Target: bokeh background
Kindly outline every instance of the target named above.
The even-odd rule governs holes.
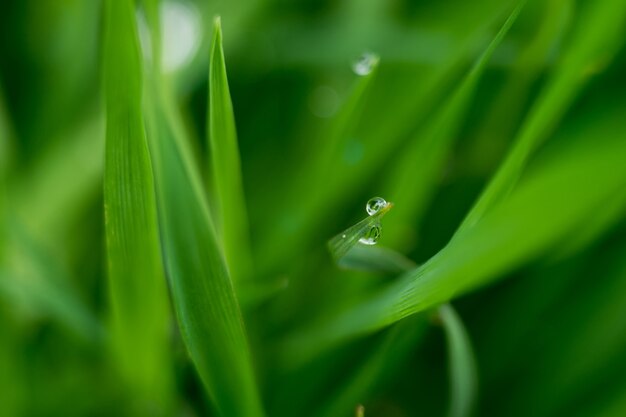
[[[529,0],[488,63],[446,146],[425,145],[416,151],[413,142],[430,134],[427,127],[449,100],[517,3],[493,0],[212,1],[167,1],[161,7],[164,42],[164,64],[200,167],[205,166],[208,62],[213,16],[221,14],[227,67],[236,119],[253,249],[260,281],[283,283],[246,312],[247,326],[268,416],[351,415],[356,404],[364,403],[367,416],[438,416],[448,412],[448,366],[444,334],[434,320],[418,335],[409,334],[397,350],[383,347],[387,331],[358,339],[296,370],[283,367],[275,345],[293,330],[345,301],[394,279],[393,274],[338,270],[327,254],[326,241],[365,216],[364,205],[371,196],[418,195],[419,202],[407,217],[399,204],[385,218],[380,242],[421,264],[443,248],[534,113],[545,114],[544,139],[525,172],[546,166],[569,152],[582,152],[613,140],[626,141],[626,16],[623,1]],[[0,158],[3,193],[0,198],[0,416],[126,416],[128,399],[107,351],[107,318],[110,308],[107,286],[102,187],[105,126],[102,81],[103,6],[101,1],[61,0],[5,1],[0,8]],[[626,191],[624,187],[569,235],[532,258],[512,266],[495,281],[453,301],[472,341],[480,379],[476,416],[626,416]],[[316,183],[311,164],[360,82],[353,65],[364,52],[378,55],[381,61],[346,137],[341,168]],[[176,404],[173,416],[212,415],[210,402],[189,360],[172,319]],[[333,398],[360,380],[368,386],[355,404],[334,407]],[[413,184],[408,166],[430,166],[427,184]],[[147,29],[141,10],[137,12],[140,34]],[[297,222],[301,214],[312,220],[304,227]],[[321,202],[309,196],[325,189]],[[544,105],[550,93],[554,106]],[[396,169],[407,174],[393,178]]]

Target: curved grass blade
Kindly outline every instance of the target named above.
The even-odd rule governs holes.
[[[198,171],[191,158],[180,122],[168,96],[158,85],[152,82],[145,101],[149,107],[148,134],[156,179],[159,220],[167,274],[178,321],[185,345],[206,388],[220,415],[227,417],[258,417],[264,414],[255,381],[251,356],[245,332],[242,316],[227,267],[216,236]]]
[[[448,345],[449,375],[451,390],[450,406],[449,417],[470,417],[476,397],[477,385],[477,373],[475,361],[468,334],[460,318],[457,313],[450,304],[443,304],[438,309],[438,315],[443,325]]]
[[[418,267],[413,261],[400,253],[388,248],[379,246],[369,246],[357,244],[348,251],[338,262],[338,266],[345,269],[392,274],[398,274]]]
[[[217,210],[215,222],[217,231],[222,241],[227,264],[232,278],[236,281],[250,277],[252,266],[250,250],[248,223],[241,173],[241,169],[233,108],[229,89],[222,42],[222,34],[220,17],[216,17],[214,21],[214,32],[210,55],[209,76],[209,103],[208,126],[209,148],[211,156],[212,177],[215,191],[214,199]]]
[[[169,308],[166,283],[161,262],[154,183],[141,106],[142,94],[142,72],[133,1],[106,1],[105,74],[107,116],[104,191],[109,283],[112,307],[113,347],[120,371],[129,384],[135,398],[138,414],[156,406],[163,414],[168,414],[172,404],[171,360],[168,346]]]
[[[468,291],[537,256],[573,232],[598,207],[626,189],[626,167],[623,163],[623,157],[626,153],[626,142],[620,137],[606,143],[584,144],[559,157],[549,166],[533,176],[508,199],[498,206],[475,228],[452,242],[422,266],[404,275],[400,280],[383,291],[359,302],[355,306],[346,308],[330,321],[321,321],[295,335],[285,346],[285,354],[291,352],[293,360],[297,361],[346,339],[382,328],[403,318],[449,300],[455,296]],[[612,122],[604,133],[615,135],[616,131],[610,128],[616,124]]]
[[[566,111],[589,78],[588,73],[590,66],[597,65],[598,60],[605,61],[611,58],[617,51],[624,40],[615,36],[623,26],[626,3],[607,0],[587,4],[592,10],[586,10],[581,20],[557,69],[524,123],[515,144],[490,182],[463,221],[455,234],[455,238],[476,224],[493,206],[504,198],[515,186],[530,156],[553,131]]]

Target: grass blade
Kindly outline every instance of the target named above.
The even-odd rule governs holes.
[[[469,417],[471,414],[476,395],[477,387],[477,373],[475,361],[468,334],[460,318],[457,313],[450,304],[443,304],[438,309],[438,315],[443,325],[446,336],[448,347],[449,369],[449,374],[451,389],[451,395],[450,402],[451,406],[449,414],[450,417]]]
[[[462,81],[450,99],[444,103],[443,107],[409,143],[387,178],[387,184],[382,187],[397,205],[398,209],[387,226],[390,240],[399,240],[405,235],[406,225],[413,223],[417,214],[422,212],[429,195],[431,195],[446,157],[449,153],[453,143],[476,89],[478,82],[483,74],[491,57],[519,15],[526,1],[520,1],[509,16],[491,42]]]
[[[340,263],[341,259],[353,248],[358,244],[360,239],[372,232],[373,230],[377,230],[375,240],[377,240],[380,232],[380,219],[393,207],[393,203],[385,202],[385,206],[373,215],[369,215],[364,219],[335,236],[328,243],[329,249],[333,257],[337,263]]]
[[[586,73],[591,65],[597,64],[598,60],[608,60],[616,52],[622,40],[616,39],[615,34],[623,25],[623,17],[626,12],[626,4],[608,0],[587,5],[592,8],[584,14],[585,18],[581,21],[556,71],[523,125],[516,142],[504,161],[460,226],[455,235],[458,236],[477,223],[496,203],[500,201],[512,190],[519,178],[530,156],[552,132],[565,112],[589,77]]]
[[[223,243],[225,256],[232,277],[235,281],[250,277],[252,267],[249,238],[248,221],[243,188],[234,114],[228,83],[222,41],[221,21],[218,16],[214,21],[214,35],[210,53],[209,78],[209,101],[208,128],[209,146],[211,157],[212,175],[215,193],[214,198],[217,209],[216,229]]]
[[[23,316],[33,318],[53,318],[88,341],[100,341],[103,335],[103,329],[95,316],[84,303],[70,283],[68,275],[57,259],[53,257],[28,232],[22,225],[16,223],[7,226],[4,232],[5,246],[0,253],[0,294],[7,303],[12,306],[13,310]],[[15,220],[9,216],[8,220]]]
[[[339,260],[338,265],[342,268],[352,270],[359,270],[369,272],[375,272],[393,274],[398,274],[418,267],[413,261],[400,253],[388,248],[380,246],[369,246],[357,244],[345,254],[345,256]]]
[[[455,296],[468,291],[533,258],[573,232],[592,212],[626,187],[626,167],[622,161],[626,148],[622,136],[607,143],[586,143],[564,155],[560,155],[548,168],[544,168],[515,193],[490,213],[481,224],[451,243],[423,265],[407,274],[384,291],[347,308],[329,322],[321,321],[293,337],[286,346],[289,351],[298,352],[292,359],[298,360],[350,337],[380,329],[403,318],[449,300]],[[615,135],[614,120],[603,131],[609,135]],[[525,233],[532,229],[534,234]]]
[[[154,183],[141,106],[142,92],[142,72],[133,1],[108,1],[106,5],[107,17],[105,53],[105,70],[107,113],[104,191],[109,283],[113,317],[113,348],[123,376],[128,381],[137,405],[136,413],[143,413],[155,404],[166,415],[172,404],[170,360],[168,344],[169,314],[166,283],[161,263]]]
[[[252,361],[240,310],[231,279],[218,242],[198,172],[192,161],[180,124],[168,98],[158,85],[152,85],[146,102],[150,105],[149,133],[150,149],[153,156],[157,188],[158,211],[167,273],[176,314],[185,345],[206,388],[220,415],[231,417],[262,417],[263,412],[253,373]]]

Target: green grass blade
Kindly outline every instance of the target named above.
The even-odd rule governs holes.
[[[169,306],[166,283],[161,262],[154,183],[142,112],[142,72],[133,1],[108,1],[106,5],[105,74],[107,112],[104,193],[109,283],[113,317],[112,345],[121,373],[128,383],[137,407],[136,412],[141,414],[155,406],[164,414],[168,414],[172,404],[169,340]]]
[[[626,167],[623,163],[623,157],[626,153],[626,142],[620,136],[608,143],[586,143],[556,158],[552,164],[543,168],[485,218],[481,224],[447,246],[427,262],[385,290],[348,308],[328,322],[322,321],[294,336],[286,346],[290,352],[297,352],[293,359],[297,360],[342,340],[379,329],[408,316],[449,300],[455,296],[468,291],[537,256],[573,232],[595,210],[626,187]],[[604,131],[607,135],[616,135],[614,120]]]
[[[351,249],[339,260],[338,265],[343,269],[392,274],[398,274],[418,267],[413,261],[400,253],[388,248],[380,246],[357,245]]]
[[[199,173],[192,161],[179,121],[167,97],[154,85],[146,102],[150,105],[149,139],[156,177],[159,218],[167,273],[174,305],[180,329],[187,349],[206,388],[220,415],[231,417],[255,417],[264,415],[255,381],[251,357],[241,313],[230,276],[218,242],[202,187]]]
[[[422,213],[428,199],[433,192],[447,156],[470,104],[478,83],[496,49],[500,44],[519,15],[526,1],[520,1],[506,20],[496,35],[461,82],[449,100],[444,103],[442,108],[418,133],[409,143],[387,176],[387,184],[383,185],[383,189],[397,205],[397,210],[387,226],[386,234],[391,241],[401,240],[405,235],[407,226],[415,222],[415,218]]]
[[[354,407],[354,404],[367,402],[375,392],[376,387],[380,387],[388,383],[410,354],[426,332],[427,328],[427,322],[421,316],[414,319],[406,320],[397,324],[388,332],[363,363],[358,366],[355,372],[347,376],[343,384],[334,392],[316,415],[322,417],[338,417],[345,416],[350,409]]]
[[[214,36],[210,54],[209,77],[209,102],[208,127],[209,147],[217,211],[216,216],[216,226],[218,234],[221,238],[228,267],[232,278],[236,281],[250,277],[252,266],[250,250],[248,223],[241,172],[234,113],[229,89],[222,42],[221,18],[217,17],[214,22]]]
[[[446,336],[448,346],[449,374],[451,390],[449,417],[470,417],[476,397],[477,385],[477,373],[475,361],[468,334],[458,314],[450,304],[443,304],[438,309],[438,315],[443,325]]]
[[[623,41],[614,37],[623,25],[623,17],[626,12],[626,3],[606,0],[587,5],[592,10],[586,10],[585,16],[579,24],[557,69],[524,123],[515,144],[502,164],[460,226],[455,236],[459,235],[475,225],[496,203],[500,201],[512,190],[519,178],[531,155],[552,132],[565,112],[589,78],[588,73],[590,66],[597,65],[598,60],[606,61],[611,58]]]
[[[339,263],[344,256],[354,247],[359,244],[359,240],[365,237],[377,228],[378,231],[375,239],[377,240],[380,232],[380,219],[393,207],[393,203],[385,203],[386,205],[373,215],[369,215],[364,219],[335,236],[328,243],[329,249],[336,262]]]
[[[0,252],[0,295],[7,304],[11,305],[16,315],[32,318],[52,318],[86,340],[92,341],[100,341],[104,333],[100,323],[71,285],[68,275],[57,259],[49,254],[46,248],[33,238],[23,226],[10,217],[3,237],[5,246]]]

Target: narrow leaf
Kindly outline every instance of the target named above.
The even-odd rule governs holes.
[[[376,242],[380,233],[380,219],[393,207],[392,203],[385,202],[385,206],[374,214],[369,216],[335,236],[328,243],[329,249],[335,261],[339,263],[342,258],[363,238],[369,238]],[[375,234],[375,236],[370,236],[370,234]]]
[[[485,50],[480,56],[449,99],[443,104],[441,108],[410,141],[388,174],[387,183],[383,188],[397,205],[397,211],[387,226],[390,239],[397,240],[406,235],[406,226],[414,223],[425,207],[428,198],[433,192],[441,173],[445,161],[458,134],[459,129],[476,90],[477,84],[484,72],[491,57],[519,15],[526,1],[519,2]]]
[[[129,0],[106,1],[107,22],[105,53],[106,108],[107,112],[104,193],[109,283],[113,314],[113,338],[114,350],[124,377],[128,380],[139,407],[136,411],[142,413],[156,404],[165,415],[171,406],[171,374],[168,344],[169,316],[166,283],[161,263],[154,183],[141,106],[142,92],[142,73],[133,1]]]
[[[457,313],[450,304],[443,304],[438,309],[438,315],[443,325],[448,345],[449,375],[451,390],[449,417],[470,417],[476,396],[477,386],[477,373],[476,366],[468,334],[460,318]]]
[[[557,68],[524,123],[514,146],[456,232],[455,237],[463,233],[469,228],[474,226],[496,203],[500,201],[513,189],[532,154],[553,131],[564,114],[588,80],[587,70],[599,60],[607,61],[616,53],[623,40],[616,40],[615,34],[623,27],[626,3],[606,0],[589,3],[591,10],[587,10]]]
[[[232,278],[236,280],[249,278],[252,266],[250,251],[248,223],[241,173],[241,166],[238,149],[234,113],[228,83],[222,41],[221,21],[218,16],[214,22],[214,33],[213,42],[211,47],[209,71],[209,96],[208,133],[211,158],[212,176],[214,183],[217,212],[216,227],[223,243],[225,256]]]
[[[199,174],[190,156],[178,116],[171,104],[171,99],[152,81],[149,98],[145,101],[150,106],[149,138],[156,176],[158,209],[167,273],[179,326],[187,349],[206,388],[220,415],[227,417],[256,417],[264,415],[254,377],[251,356],[247,341],[241,313],[230,276],[218,242],[202,187]]]

